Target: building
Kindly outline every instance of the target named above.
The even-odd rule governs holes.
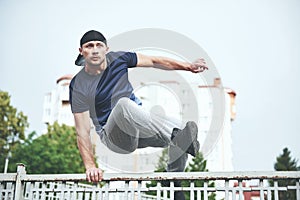
[[[70,110],[69,95],[69,85],[73,75],[69,74],[67,74],[57,79],[56,84],[56,88],[54,89],[50,92],[46,94],[44,98],[43,113],[43,119],[42,119],[45,124],[52,124],[56,121],[60,124],[64,124],[72,126],[74,125],[74,121],[73,116]]]
[[[220,78],[215,78],[213,85],[199,85],[199,98],[202,103],[199,103],[200,107],[199,113],[201,113],[200,122],[201,131],[200,134],[204,135],[205,140],[201,140],[203,145],[201,151],[203,152],[204,156],[207,161],[207,168],[211,171],[233,171],[233,167],[232,160],[233,156],[232,151],[232,123],[236,117],[236,113],[235,100],[236,94],[233,90],[229,88],[225,88],[222,86]],[[222,99],[214,102],[212,95],[214,95],[216,99]],[[214,110],[218,110],[218,112],[214,113]],[[215,118],[216,123],[213,123]],[[219,129],[215,129],[216,126]]]

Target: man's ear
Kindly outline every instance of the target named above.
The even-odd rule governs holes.
[[[80,46],[79,51],[82,56],[82,48]]]
[[[109,47],[107,45],[106,49],[106,53],[110,52],[109,51]]]

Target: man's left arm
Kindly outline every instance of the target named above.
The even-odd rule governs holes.
[[[179,61],[171,58],[158,56],[149,56],[137,53],[137,66],[140,67],[152,67],[167,70],[183,70],[190,71],[194,73],[198,73],[208,69],[206,62],[203,58],[198,59],[194,62],[192,63]]]

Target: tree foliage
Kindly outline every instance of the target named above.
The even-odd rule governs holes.
[[[80,156],[79,151],[76,144],[76,133],[75,128],[65,125],[60,125],[57,123],[52,124],[54,125],[49,125],[47,133],[35,139],[33,138],[37,136],[35,132],[31,133],[24,143],[18,144],[12,152],[12,157],[10,163],[10,170],[15,171],[16,167],[16,163],[23,163],[26,165],[26,169],[28,173],[40,174],[46,174],[77,173],[81,173],[85,172],[84,166]]]
[[[274,165],[274,169],[277,171],[298,171],[300,170],[300,166],[297,166],[297,160],[292,158],[291,156],[291,152],[287,149],[289,148],[284,148],[282,154],[279,155],[276,159],[276,161]],[[296,191],[290,190],[286,191],[279,191],[278,194],[279,195],[279,199],[287,200],[292,199],[296,199]],[[281,187],[281,186],[285,187],[289,185],[296,185],[296,180],[293,179],[289,180],[285,179],[283,180],[278,180],[278,186]],[[270,181],[270,185],[273,186],[274,186],[274,181]]]
[[[168,150],[166,149],[165,148],[162,152],[161,156],[160,156],[154,172],[166,172],[168,160]],[[146,187],[153,187],[157,186],[157,181],[153,181],[155,180],[151,181],[151,182],[146,184]],[[146,192],[146,194],[155,196],[156,194],[156,192],[154,191],[148,191],[150,192]]]
[[[276,163],[274,165],[274,169],[277,171],[295,171],[299,170],[299,167],[297,167],[297,161],[296,159],[292,159],[290,154],[292,153],[287,149],[289,148],[284,148],[283,151],[283,153],[276,158]]]
[[[25,130],[29,125],[27,121],[27,116],[25,116],[22,112],[18,112],[17,109],[12,106],[10,101],[10,97],[8,93],[3,91],[0,91],[0,167],[1,165],[0,170],[3,171],[6,156],[8,155],[9,149],[13,149],[14,147],[20,140],[25,138]]]
[[[162,152],[161,156],[159,158],[158,163],[157,163],[155,172],[165,172],[167,168],[168,158],[168,149],[164,149]]]

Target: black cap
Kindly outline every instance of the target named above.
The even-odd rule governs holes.
[[[106,44],[106,39],[103,35],[103,34],[99,32],[94,30],[89,30],[91,31],[86,32],[82,37],[80,41],[80,46],[81,46],[85,43],[91,41],[100,41]]]
[[[75,61],[75,65],[80,66],[84,66],[85,64],[85,59],[84,58],[80,53]]]

